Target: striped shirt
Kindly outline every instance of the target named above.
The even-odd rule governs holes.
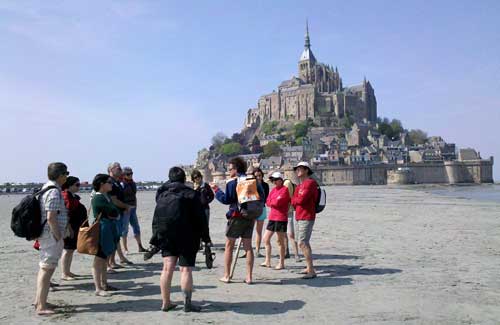
[[[53,181],[49,181],[43,185],[42,190],[50,186],[55,186],[58,188],[51,189],[46,192],[39,198],[41,210],[41,216],[42,224],[47,218],[47,211],[57,211],[57,224],[61,234],[64,236],[68,220],[67,210],[64,203],[64,200],[61,193],[61,188]],[[47,222],[44,227],[44,232],[49,230],[49,226]]]

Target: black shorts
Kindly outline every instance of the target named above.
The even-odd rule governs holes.
[[[76,250],[77,248],[77,243],[78,233],[75,233],[73,238],[68,237],[63,239],[64,241],[64,249],[69,250]]]
[[[174,256],[179,258],[178,261],[179,266],[186,267],[193,267],[195,266],[196,256],[197,252],[189,253],[183,253],[173,252],[168,250],[162,249],[161,253],[163,258],[164,257]]]
[[[226,237],[231,238],[238,238],[251,239],[253,234],[253,227],[254,229],[255,220],[250,220],[240,217],[237,218],[232,218],[228,221],[226,231]]]
[[[99,244],[99,248],[97,254],[95,256],[103,259],[107,259],[108,256],[104,254],[104,253],[101,247],[100,246]]]
[[[269,220],[266,229],[273,232],[287,232],[287,221],[273,221]]]

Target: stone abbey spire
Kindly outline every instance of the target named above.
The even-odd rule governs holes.
[[[314,66],[316,62],[316,59],[313,54],[311,48],[309,32],[308,23],[306,19],[306,29],[304,49],[301,56],[299,60],[299,76],[304,82],[308,83],[312,81],[312,71]]]

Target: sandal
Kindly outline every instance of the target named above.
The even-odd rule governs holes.
[[[265,263],[260,264],[261,267],[264,267],[271,268],[271,265],[269,265],[264,262]]]
[[[220,278],[219,281],[227,284],[231,283],[231,280],[228,278]]]
[[[301,278],[304,279],[312,279],[317,277],[317,274],[316,273],[313,273],[305,275]]]
[[[285,266],[278,266],[280,265],[277,266],[273,269],[277,270],[281,270],[285,269]]]

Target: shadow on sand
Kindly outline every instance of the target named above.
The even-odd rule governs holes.
[[[239,314],[256,315],[271,315],[282,314],[292,310],[300,310],[306,303],[299,300],[288,300],[283,302],[269,301],[243,301],[231,303],[226,302],[210,301],[203,300],[194,302],[202,307],[202,313],[231,311]],[[144,312],[159,311],[162,303],[161,299],[142,299],[133,301],[125,300],[109,303],[104,302],[100,303],[85,304],[77,306],[66,306],[67,312],[72,313],[82,313],[89,312],[93,313],[106,312],[125,312],[123,311]],[[178,311],[182,310],[182,302],[176,309]]]
[[[276,285],[305,285],[313,287],[332,287],[346,285],[351,285],[353,280],[347,276],[360,275],[381,275],[401,273],[402,269],[384,268],[364,268],[359,265],[320,265],[315,267],[317,273],[317,277],[313,279],[303,279],[300,277],[289,279],[283,279]],[[293,270],[302,270],[304,267],[288,267]]]

